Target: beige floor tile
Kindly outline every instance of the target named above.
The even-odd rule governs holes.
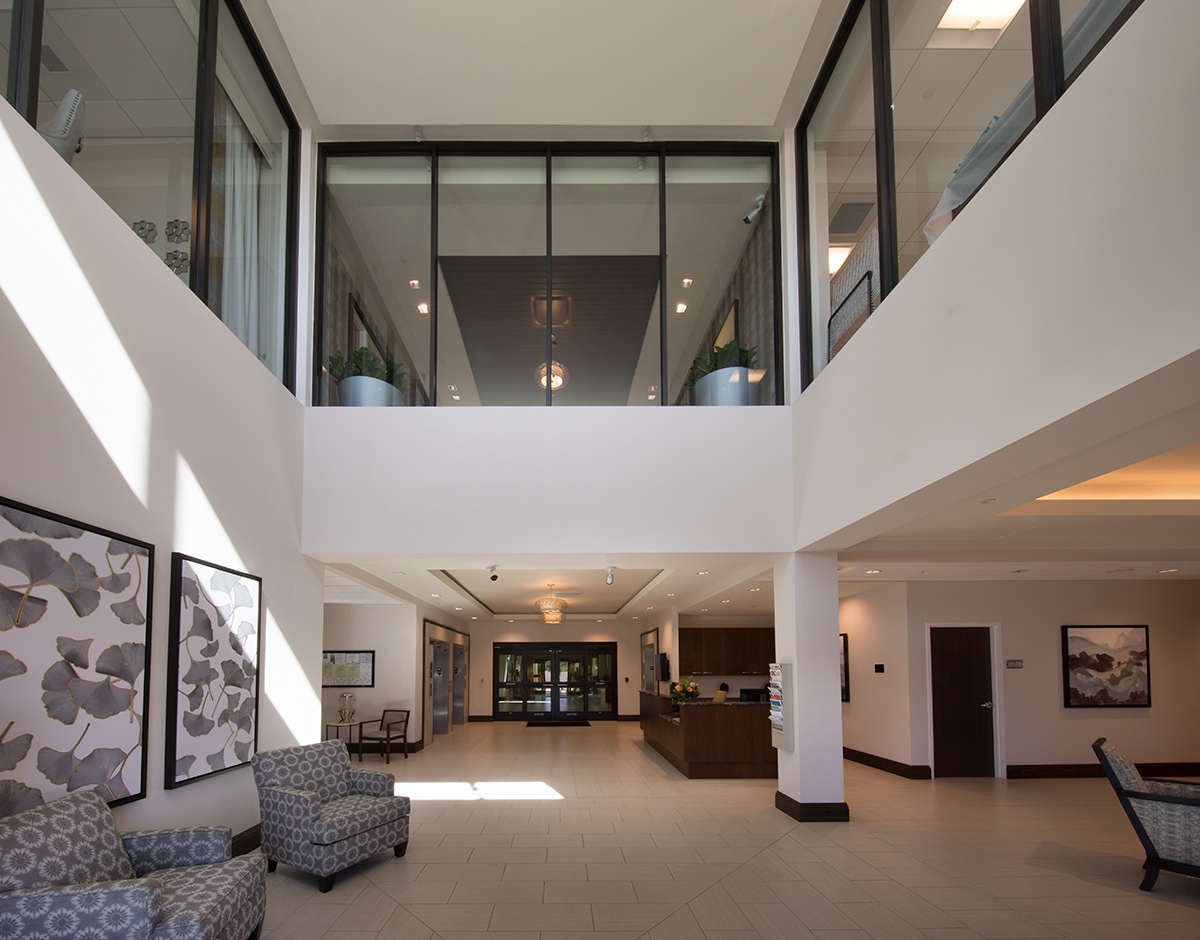
[[[666,864],[660,863],[635,864],[621,863],[588,863],[586,867],[588,880],[597,881],[670,881],[674,879]]]
[[[397,907],[397,902],[374,884],[370,884],[357,896],[353,902],[347,905],[345,911],[333,924],[331,929],[337,931],[366,931],[377,933],[388,920]]]
[[[701,932],[699,925],[690,908],[682,908],[654,927],[649,931],[651,940],[694,940]]]
[[[547,903],[636,903],[639,899],[636,894],[632,883],[619,881],[567,881],[565,882],[545,882],[543,900]]]
[[[586,931],[593,927],[592,906],[586,903],[555,903],[525,904],[505,903],[495,905],[490,929],[499,930],[567,930]]]
[[[634,930],[647,931],[679,909],[680,905],[673,903],[646,903],[624,904],[609,903],[593,905],[593,920],[596,931],[627,931]]]
[[[564,863],[622,863],[627,861],[622,849],[616,846],[582,846],[578,847],[552,847],[548,849],[546,861],[553,864]]]
[[[464,882],[457,882],[449,899],[449,903],[527,903],[540,904],[543,900],[543,888],[541,882],[506,882],[500,881],[478,882]]]
[[[639,903],[674,903],[679,907],[689,902],[711,886],[708,882],[653,881],[651,882],[638,882],[633,885]]]
[[[503,880],[507,882],[522,881],[544,882],[549,880],[568,881],[576,880],[581,881],[587,880],[587,866],[583,863],[538,864],[507,865],[504,868]]]
[[[746,903],[739,906],[754,931],[766,940],[812,940],[812,934],[788,907],[781,903],[770,904],[766,903]]]
[[[488,931],[493,909],[493,904],[453,903],[443,904],[409,904],[404,907],[411,915],[434,931]]]
[[[471,850],[469,859],[470,863],[508,864],[543,863],[547,861],[547,849],[538,847],[510,847],[506,848],[490,847],[483,847]]]
[[[471,864],[426,864],[416,880],[417,883],[455,881],[502,881],[505,866],[493,864]]]
[[[706,930],[739,930],[750,929],[751,925],[736,903],[723,886],[718,884],[707,889],[690,902],[688,907],[701,929]]]

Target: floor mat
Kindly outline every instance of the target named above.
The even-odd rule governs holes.
[[[585,720],[565,720],[559,721],[544,720],[540,721],[528,721],[526,727],[590,727],[590,722]]]

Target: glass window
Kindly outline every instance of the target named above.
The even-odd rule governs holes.
[[[771,160],[765,156],[667,156],[666,188],[668,399],[671,404],[774,404],[775,271],[774,226]],[[713,351],[720,346],[724,351],[719,360]]]
[[[285,120],[226,2],[219,7],[215,106],[214,110],[207,297],[209,307],[279,379],[285,378],[285,314],[286,242],[289,130]]]
[[[865,321],[880,297],[878,210],[870,30],[865,3],[807,127],[804,158],[807,171],[812,288],[814,371],[818,371]]]
[[[3,91],[5,98],[11,102],[11,91],[8,87],[9,50],[12,39],[13,0],[0,0],[0,87]]]
[[[181,0],[166,6],[105,6],[66,1],[46,3],[43,27],[37,125],[41,133],[160,259],[185,282],[190,280],[194,133],[199,17],[196,1]]]
[[[553,405],[660,405],[659,226],[659,164],[656,156],[554,157],[552,162],[553,314],[553,359],[561,364],[565,382],[553,398]],[[534,303],[544,312],[544,286]],[[534,326],[544,328],[545,316],[535,316]]]
[[[1081,63],[1102,39],[1107,29],[1133,4],[1134,0],[1060,0],[1060,23],[1062,31],[1064,73],[1069,80],[1073,78]]]
[[[559,385],[572,381],[553,357],[547,365],[544,317],[539,328],[537,302],[546,292],[546,161],[545,156],[449,156],[439,159],[438,269],[438,406],[545,406],[547,382]]]
[[[317,353],[320,375],[313,397],[316,404],[427,404],[430,324],[429,306],[431,171],[426,155],[401,156],[330,156],[325,163],[322,275]]]
[[[957,19],[956,4],[947,8],[947,0],[890,0],[891,56],[896,163],[899,270],[901,278],[951,222],[958,211],[1010,151],[1034,120],[1033,66],[1028,3],[992,3],[993,17],[972,13],[969,21]]]

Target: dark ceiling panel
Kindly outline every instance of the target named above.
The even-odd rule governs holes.
[[[570,297],[571,312],[569,325],[555,327],[555,359],[568,369],[569,382],[554,395],[554,405],[626,405],[658,287],[659,257],[655,256],[622,256],[554,257],[553,295]],[[442,279],[456,315],[481,403],[486,406],[535,406],[544,403],[544,390],[536,381],[536,368],[545,361],[545,329],[534,324],[530,299],[545,297],[545,257],[441,256]]]

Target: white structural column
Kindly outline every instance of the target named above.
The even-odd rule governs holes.
[[[778,750],[779,772],[776,807],[801,821],[848,820],[849,812],[844,796],[841,701],[839,667],[837,554],[830,552],[799,552],[776,561],[774,572],[776,654],[778,662],[793,663],[793,700],[784,704],[793,726],[794,751]]]

